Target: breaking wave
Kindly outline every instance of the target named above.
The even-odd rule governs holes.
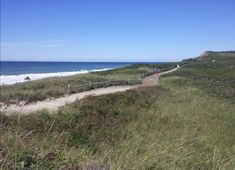
[[[45,78],[58,77],[73,76],[71,75],[82,74],[92,72],[96,72],[109,70],[113,68],[105,68],[103,69],[85,70],[78,71],[66,72],[48,73],[31,73],[27,74],[13,75],[1,75],[0,78],[0,85],[10,85],[18,83],[22,83],[24,82],[36,80]],[[26,77],[29,77],[30,80],[25,80]]]

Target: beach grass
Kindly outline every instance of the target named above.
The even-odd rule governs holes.
[[[3,168],[60,169],[77,169],[134,169],[231,169],[235,169],[235,114],[234,95],[233,97],[234,88],[232,83],[234,79],[234,54],[227,55],[217,54],[207,55],[187,62],[180,70],[161,77],[157,87],[141,87],[124,92],[94,97],[92,96],[61,107],[57,112],[49,113],[46,109],[30,114],[13,114],[8,116],[1,114],[1,146],[0,151],[2,155],[0,162]],[[217,77],[226,80],[217,85]],[[210,67],[212,60],[216,60],[216,66]],[[224,82],[226,88],[222,87]]]
[[[197,58],[188,62],[186,62],[187,64],[183,66],[183,68],[177,71],[163,76],[163,77],[167,77],[176,76],[189,79],[192,84],[202,90],[207,94],[223,99],[227,99],[227,102],[235,102],[235,87],[234,89],[235,81],[235,52],[228,52],[216,53],[212,52]]]

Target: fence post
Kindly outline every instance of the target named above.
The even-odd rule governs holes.
[[[71,93],[71,86],[72,85],[68,84],[68,93]]]
[[[90,80],[89,82],[89,86],[91,89],[92,84]]]

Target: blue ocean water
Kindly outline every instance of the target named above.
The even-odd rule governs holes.
[[[2,61],[0,71],[1,69],[0,75],[15,75],[36,73],[50,73],[65,72],[80,71],[84,70],[88,71],[104,69],[109,68],[116,68],[126,66],[135,63],[129,62],[15,62],[17,61],[12,62],[6,61]]]

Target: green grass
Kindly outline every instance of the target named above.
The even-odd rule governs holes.
[[[11,160],[9,163],[10,167],[14,165],[14,156],[17,162],[22,162],[22,156],[28,155],[32,164],[31,158],[37,162],[34,166],[41,169],[40,163],[46,161],[55,168],[61,165],[55,164],[57,158],[53,159],[51,162],[47,160],[47,155],[51,154],[55,156],[58,150],[63,153],[67,152],[66,148],[70,149],[72,148],[79,153],[81,148],[84,152],[92,154],[102,152],[100,146],[105,143],[114,144],[123,137],[119,133],[119,129],[131,122],[137,119],[139,113],[143,112],[150,107],[152,102],[166,92],[166,90],[153,89],[149,88],[141,88],[137,90],[131,90],[125,93],[119,93],[97,97],[89,97],[83,100],[65,106],[59,109],[58,113],[51,114],[44,110],[37,113],[26,115],[15,115],[7,116],[1,115],[3,128],[2,129],[2,142],[3,150],[7,147],[7,161]],[[40,155],[35,155],[34,149],[38,147],[41,152]],[[24,136],[30,132],[33,132],[24,140]],[[81,160],[76,157],[72,157],[79,163]],[[71,163],[69,159],[62,157],[67,160],[66,163]],[[22,140],[23,143],[18,142]],[[21,153],[15,156],[19,152]],[[27,160],[23,160],[27,163]]]
[[[202,57],[197,58],[192,61],[187,62],[187,64],[183,66],[183,68],[176,72],[166,75],[165,76],[165,77],[170,76],[177,76],[190,79],[191,82],[206,93],[220,98],[223,99],[227,99],[228,102],[234,102],[235,100],[235,87],[234,89],[235,81],[235,52],[231,53],[208,53],[207,55],[203,55]]]
[[[49,113],[45,110],[27,115],[21,115],[17,114],[8,116],[1,114],[2,127],[0,149],[1,154],[0,163],[4,169],[18,167],[37,169],[81,168],[88,169],[92,167],[97,169],[107,167],[111,169],[214,169],[235,169],[235,163],[235,113],[234,97],[226,96],[225,90],[233,92],[234,87],[229,84],[233,76],[234,69],[232,65],[234,58],[215,53],[218,67],[207,68],[212,58],[204,57],[191,61],[178,71],[160,78],[159,87],[151,87],[139,88],[125,92],[87,98],[62,107],[56,113]],[[225,78],[228,85],[226,89],[215,84],[217,76]],[[218,87],[218,91],[213,90]]]
[[[110,80],[119,80],[138,79],[140,74],[151,70],[156,67],[164,69],[172,66],[176,63],[164,63],[160,64],[138,64],[129,66],[122,68],[101,72],[97,72],[86,74],[82,74],[73,76],[58,78],[50,78],[28,82],[10,86],[0,86],[1,94],[0,102],[8,103],[17,103],[20,101],[25,101],[26,103],[33,102],[46,99],[47,98],[57,97],[65,95],[68,91],[67,88],[68,84],[73,85],[85,84],[91,82],[89,81],[96,82],[112,79]]]

